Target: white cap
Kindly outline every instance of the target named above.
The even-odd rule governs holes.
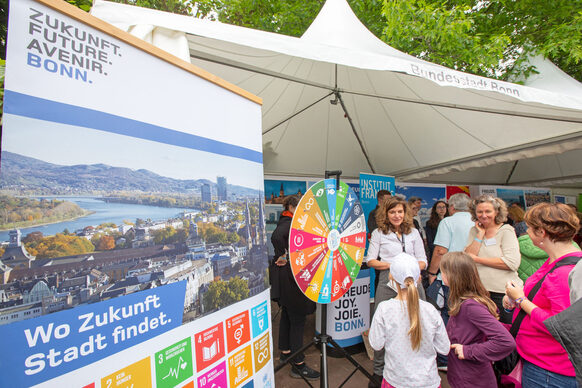
[[[393,258],[390,267],[390,273],[395,281],[400,284],[402,288],[406,288],[405,281],[409,276],[416,282],[420,276],[420,270],[418,262],[416,258],[406,253],[400,253]]]

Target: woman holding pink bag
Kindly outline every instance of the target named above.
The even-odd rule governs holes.
[[[518,308],[513,317],[515,321],[523,316],[516,338],[517,350],[523,361],[522,385],[524,388],[551,387],[576,388],[575,371],[564,348],[560,344],[548,331],[543,322],[550,317],[559,313],[570,306],[568,279],[569,273],[582,256],[582,252],[572,244],[572,239],[579,229],[580,225],[577,215],[569,206],[562,204],[540,203],[528,210],[525,216],[525,221],[528,227],[527,232],[536,246],[548,253],[549,258],[533,275],[528,278],[523,288],[508,283],[503,303],[506,309]]]

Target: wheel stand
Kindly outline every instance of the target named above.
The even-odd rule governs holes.
[[[311,342],[305,345],[300,349],[289,356],[285,362],[281,363],[274,368],[275,373],[281,369],[295,357],[296,355],[301,353],[310,347],[319,345],[321,346],[320,363],[320,388],[329,388],[327,357],[327,349],[328,343],[330,344],[356,367],[339,386],[340,388],[344,386],[351,377],[359,370],[371,381],[372,381],[373,376],[361,365],[344,349],[335,342],[331,336],[327,335],[327,304],[321,304],[321,333],[316,335]],[[300,375],[307,384],[313,388],[313,385],[304,377]]]
[[[364,368],[344,349],[335,342],[331,336],[327,335],[327,304],[321,304],[321,333],[315,336],[311,342],[305,345],[294,353],[290,354],[286,361],[273,368],[275,373],[281,369],[297,355],[312,346],[321,345],[320,364],[320,388],[329,388],[327,357],[327,348],[329,342],[335,349],[339,351],[341,355],[350,361],[356,367],[342,383],[339,387],[343,387],[346,382],[359,370],[372,382],[373,376]],[[325,170],[325,180],[332,176],[336,176],[336,189],[339,191],[341,170],[329,171]],[[313,388],[310,382],[300,374],[303,379],[309,386]],[[293,369],[294,367],[291,363]]]

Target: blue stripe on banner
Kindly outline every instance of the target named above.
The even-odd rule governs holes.
[[[262,164],[262,153],[246,148],[186,133],[99,111],[31,96],[5,89],[4,104],[4,113],[99,130],[176,146],[193,149],[246,160]]]

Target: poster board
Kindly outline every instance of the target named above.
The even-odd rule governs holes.
[[[549,188],[533,187],[507,186],[487,186],[481,185],[479,186],[471,186],[471,197],[475,198],[481,195],[488,194],[498,197],[504,200],[508,206],[514,203],[519,204],[522,208],[526,210],[536,204],[542,202],[551,202],[551,191]]]
[[[326,332],[343,348],[359,344],[363,342],[362,333],[369,329],[370,325],[370,273],[371,269],[364,269],[359,271],[358,276],[348,291],[328,307]],[[316,311],[315,328],[316,332],[321,332],[321,305],[318,303]]]
[[[10,205],[10,219],[5,219],[1,259],[4,296],[0,310],[0,332],[11,352],[0,352],[0,386],[129,386],[154,387],[177,386],[205,387],[224,379],[233,387],[274,385],[269,300],[266,278],[267,258],[265,233],[260,99],[109,25],[60,0],[23,0],[10,3],[0,179],[1,200]],[[233,298],[219,297],[223,287],[235,292]]]
[[[396,182],[396,194],[401,196],[407,201],[412,197],[419,197],[422,199],[421,208],[418,212],[421,227],[424,228],[430,216],[432,206],[438,201],[446,201],[446,185],[442,184],[422,184],[402,182]]]

